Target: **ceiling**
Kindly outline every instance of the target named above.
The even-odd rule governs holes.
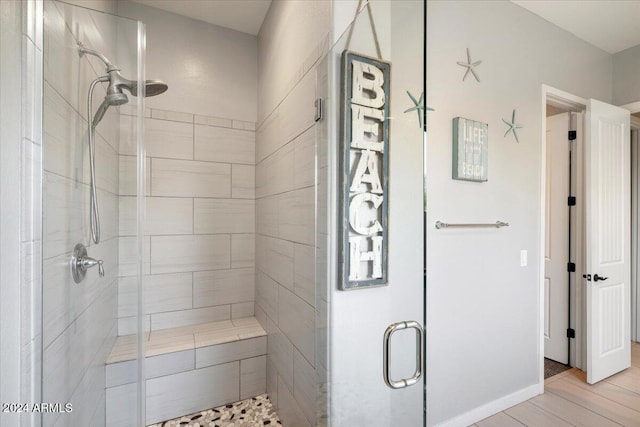
[[[566,30],[580,38],[611,54],[615,53],[640,44],[640,0],[512,0],[512,2],[525,8],[538,15],[544,19]]]
[[[135,2],[213,24],[253,35],[257,35],[271,3],[271,0],[132,0]]]
[[[640,44],[640,0],[510,0],[516,4],[527,9],[537,15],[605,51],[612,54]],[[257,35],[271,3],[271,0],[132,0],[136,2],[213,24],[253,35]]]

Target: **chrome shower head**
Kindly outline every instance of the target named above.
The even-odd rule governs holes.
[[[102,120],[109,106],[118,106],[128,103],[128,98],[123,89],[127,90],[134,96],[139,96],[137,81],[124,78],[120,73],[120,69],[99,52],[86,48],[80,44],[79,49],[80,55],[89,54],[97,57],[105,64],[107,75],[96,80],[109,83],[107,90],[107,94],[104,100],[94,116],[92,123],[94,127]],[[145,83],[144,97],[155,96],[165,92],[168,88],[167,84],[160,80],[146,80]]]
[[[160,80],[145,80],[145,90],[144,96],[147,97],[155,96],[164,93],[168,89],[168,85],[164,82]],[[129,89],[132,95],[139,96],[138,91],[137,82],[132,82],[133,84]]]
[[[128,102],[128,98],[126,94],[122,92],[118,92],[114,93],[108,93],[105,97],[105,102],[106,102],[110,105],[117,106],[125,104]]]
[[[120,92],[120,93],[107,94],[95,114],[91,125],[95,128],[102,119],[106,113],[108,107],[112,105],[117,106],[125,104],[128,102],[128,96],[124,93]]]

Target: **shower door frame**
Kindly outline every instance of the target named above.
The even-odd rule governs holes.
[[[43,394],[44,371],[43,362],[43,284],[46,279],[43,274],[44,255],[42,250],[43,234],[44,181],[42,147],[48,142],[44,140],[44,78],[45,30],[44,2],[39,0],[15,1],[21,19],[16,19],[17,26],[22,25],[21,43],[22,84],[17,86],[21,88],[22,110],[21,124],[23,140],[30,139],[38,145],[39,151],[22,155],[21,185],[13,185],[20,190],[22,197],[32,197],[30,201],[24,201],[16,212],[20,212],[21,228],[32,228],[37,244],[30,256],[23,255],[24,243],[14,252],[20,256],[20,295],[13,296],[10,303],[17,309],[16,329],[27,346],[23,344],[16,349],[11,366],[12,372],[17,373],[18,381],[10,383],[12,400],[25,404],[44,403]],[[137,402],[135,418],[136,425],[144,425],[144,356],[143,299],[143,261],[142,257],[144,208],[145,192],[144,97],[139,97],[136,108],[137,172],[136,193],[137,253],[138,290],[137,319]],[[145,25],[137,20],[136,58],[138,87],[144,87],[146,42]],[[20,425],[39,426],[43,424],[42,412],[28,411],[20,414]],[[115,22],[123,17],[61,1],[54,2],[111,16]],[[5,321],[7,312],[2,311],[2,324],[6,325]],[[3,360],[3,382],[6,367]],[[33,43],[35,50],[27,44]],[[4,392],[1,399],[6,400]],[[5,179],[0,184],[4,187]],[[4,341],[5,328],[2,332]],[[103,396],[106,401],[106,392]]]

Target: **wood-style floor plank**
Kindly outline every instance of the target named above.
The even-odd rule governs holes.
[[[572,371],[577,370],[576,368],[572,368],[570,369],[562,372],[558,374],[548,378],[544,380],[545,385],[558,380],[565,377],[565,376],[570,375]]]
[[[620,425],[596,413],[586,409],[553,393],[546,393],[529,400],[530,402],[544,410],[553,414],[571,424],[588,427],[619,427]]]
[[[477,423],[477,427],[521,427],[524,425],[503,412],[501,412],[496,414]]]
[[[604,380],[609,383],[622,387],[635,393],[640,393],[640,368],[633,366],[622,372],[612,376]]]
[[[640,412],[634,410],[608,399],[589,390],[584,389],[575,385],[564,379],[551,384],[547,387],[547,391],[556,394],[581,406],[588,410],[599,414],[624,426],[635,427],[640,427]]]
[[[640,343],[631,343],[631,367],[622,372],[593,385],[587,384],[585,372],[573,368],[545,380],[545,393],[483,420],[472,426],[483,427],[551,427],[572,425],[590,427],[640,427]]]
[[[554,415],[527,401],[506,410],[504,412],[526,426],[564,427],[572,426],[570,424]]]
[[[631,362],[632,366],[640,367],[640,343],[632,343],[631,352]]]
[[[631,365],[640,368],[640,351],[636,351],[638,352],[632,352],[631,361]]]
[[[635,393],[626,389],[605,381],[592,385],[586,384],[586,375],[583,371],[576,370],[576,372],[564,379],[581,388],[594,393],[634,410],[638,410],[640,407],[640,394]]]

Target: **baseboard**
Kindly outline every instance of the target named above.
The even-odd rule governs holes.
[[[544,384],[535,384],[530,386],[476,408],[470,411],[438,424],[437,427],[466,427],[488,417],[545,392],[544,391]]]

